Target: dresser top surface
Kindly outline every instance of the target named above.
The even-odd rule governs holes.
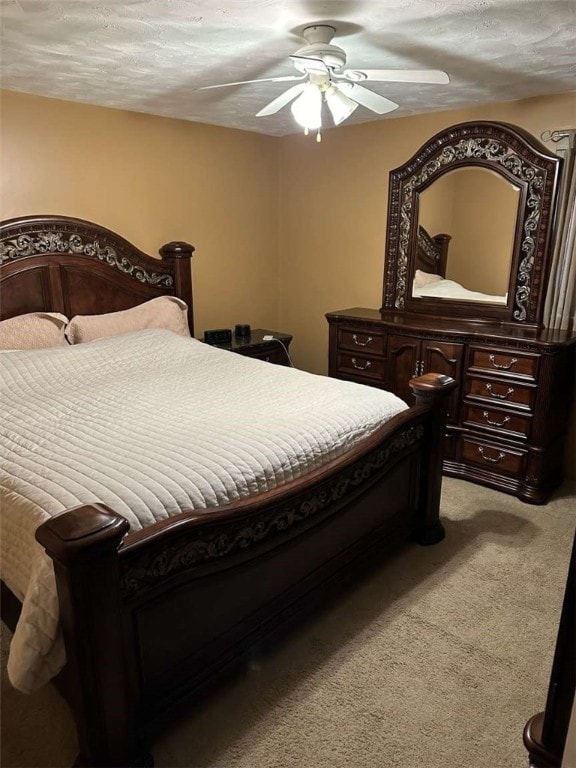
[[[576,331],[529,327],[523,325],[488,321],[476,321],[453,318],[435,318],[425,314],[412,314],[369,308],[355,307],[330,312],[325,315],[329,322],[346,321],[362,323],[380,323],[389,329],[407,330],[417,332],[435,332],[458,336],[490,338],[495,340],[533,343],[545,346],[562,346],[576,343]]]

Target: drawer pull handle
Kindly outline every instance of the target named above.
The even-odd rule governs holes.
[[[497,427],[501,427],[507,424],[510,420],[510,416],[505,416],[501,422],[493,421],[490,420],[488,411],[483,411],[483,416],[485,420],[489,425]]]
[[[352,337],[354,342],[354,343],[359,346],[364,347],[368,346],[373,340],[374,339],[370,336],[367,337],[365,342],[360,341],[355,333]]]
[[[423,375],[424,373],[424,361],[416,361],[413,377],[418,377]]]
[[[371,361],[364,361],[364,365],[361,365],[357,363],[356,358],[352,358],[351,361],[354,368],[361,371],[366,370],[371,367]]]
[[[514,393],[514,389],[510,387],[508,388],[507,392],[501,394],[497,393],[492,390],[492,384],[488,382],[485,386],[491,397],[499,399],[504,400]]]
[[[493,366],[498,369],[503,370],[510,370],[518,361],[518,359],[513,357],[508,364],[499,364],[495,362],[495,355],[490,354],[489,359]]]
[[[482,446],[478,446],[478,451],[484,461],[492,463],[497,463],[505,457],[505,452],[499,451],[497,456],[493,457],[486,455]]]

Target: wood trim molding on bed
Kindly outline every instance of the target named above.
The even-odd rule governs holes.
[[[446,267],[449,243],[453,236],[443,233],[431,236],[428,232],[421,224],[418,228],[417,245],[414,268],[432,274],[436,274],[444,278],[446,277]]]
[[[7,220],[0,223],[0,253],[2,302],[0,308],[0,320],[30,311],[58,311],[70,317],[76,314],[93,314],[127,309],[148,299],[163,295],[178,295],[187,303],[190,332],[194,334],[191,271],[190,261],[195,248],[188,243],[177,241],[166,244],[160,248],[161,259],[152,258],[112,231],[94,223],[80,219],[50,215],[40,215]]]

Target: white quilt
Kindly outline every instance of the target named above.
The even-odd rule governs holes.
[[[503,304],[507,304],[507,296],[503,296],[491,295],[466,289],[460,284],[452,280],[445,279],[441,279],[419,288],[413,285],[413,297],[445,298],[449,299]]]
[[[318,467],[337,456],[407,406],[397,397],[377,389],[319,376],[254,360],[161,330],[146,330],[70,347],[0,353],[2,421],[0,436],[1,462],[1,575],[7,585],[23,602],[23,611],[11,645],[8,670],[13,685],[26,693],[40,687],[60,670],[65,660],[58,619],[58,607],[52,563],[33,536],[38,524],[70,507],[100,501],[127,518],[133,531],[185,510],[213,507],[273,488]]]

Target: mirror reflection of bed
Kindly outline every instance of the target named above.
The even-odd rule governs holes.
[[[418,227],[418,244],[415,263],[415,269],[411,294],[413,298],[430,298],[471,302],[506,305],[508,300],[508,291],[503,295],[495,295],[468,289],[460,282],[449,278],[446,268],[446,258],[451,236],[444,233],[431,237],[423,226]]]
[[[412,288],[412,297],[427,297],[487,303],[506,304],[520,194],[519,188],[495,172],[485,168],[467,167],[450,171],[439,177],[418,195],[418,251]],[[449,238],[444,258],[431,263],[428,254],[442,244],[438,237]]]

